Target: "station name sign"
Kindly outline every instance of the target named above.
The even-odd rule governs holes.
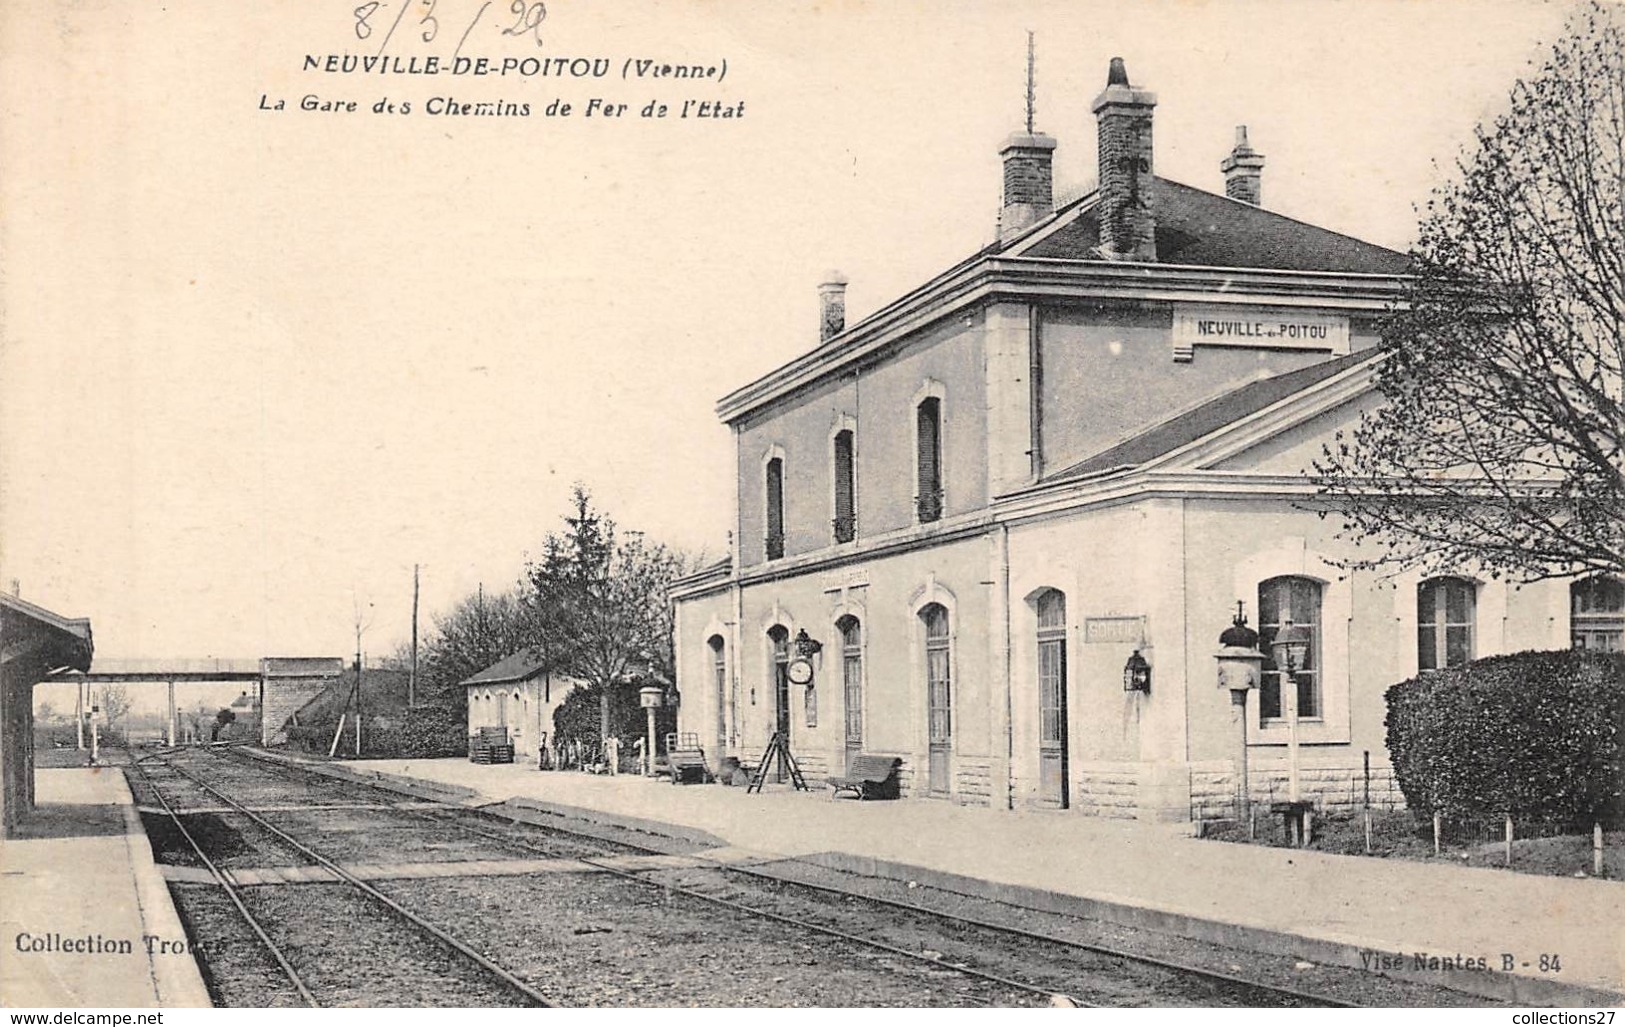
[[[1174,358],[1180,361],[1191,360],[1196,346],[1217,346],[1250,348],[1327,350],[1336,356],[1350,352],[1350,332],[1348,317],[1286,308],[1264,308],[1224,305],[1176,304],[1174,309],[1173,340]]]

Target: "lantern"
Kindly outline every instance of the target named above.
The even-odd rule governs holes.
[[[1259,635],[1247,626],[1247,621],[1240,602],[1231,625],[1219,637],[1220,650],[1214,655],[1218,662],[1218,683],[1220,688],[1236,693],[1242,693],[1259,687],[1263,656],[1257,647]]]
[[[1141,654],[1140,650],[1136,648],[1125,664],[1123,672],[1124,691],[1129,692],[1138,692],[1149,693],[1151,681],[1151,666]]]
[[[1311,636],[1309,629],[1288,620],[1282,626],[1271,641],[1272,654],[1277,665],[1290,679],[1295,672],[1304,668],[1304,663],[1310,646]]]

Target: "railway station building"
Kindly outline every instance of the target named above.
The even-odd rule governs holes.
[[[1406,256],[1268,210],[1263,158],[1241,130],[1216,134],[1213,191],[1157,176],[1152,129],[1157,98],[1114,61],[1094,108],[1100,158],[1097,188],[1057,207],[1051,177],[1055,138],[1022,131],[1003,142],[1004,205],[996,242],[853,325],[845,324],[843,276],[825,276],[818,343],[802,356],[720,399],[718,415],[732,429],[736,485],[731,558],[682,581],[673,592],[681,730],[696,733],[713,752],[755,762],[777,728],[811,779],[838,772],[855,752],[901,756],[904,796],[1013,809],[1057,807],[1105,817],[1176,820],[1229,815],[1235,739],[1229,693],[1218,685],[1215,650],[1239,603],[1265,638],[1290,619],[1312,636],[1296,690],[1304,795],[1323,806],[1358,803],[1368,753],[1375,801],[1401,805],[1384,746],[1385,688],[1421,671],[1498,653],[1579,645],[1618,649],[1625,634],[1625,586],[1603,578],[1512,586],[1470,566],[1439,577],[1347,570],[1337,521],[1304,508],[1316,491],[1305,473],[1325,442],[1382,399],[1373,386],[1380,314],[1402,294]],[[1246,708],[1254,798],[1284,794],[1287,730],[1280,672],[1268,661]]]

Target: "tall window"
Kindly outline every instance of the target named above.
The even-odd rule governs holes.
[[[836,623],[841,636],[845,743],[849,755],[861,751],[863,743],[862,646],[862,631],[860,622],[854,616],[844,616]]]
[[[929,788],[932,793],[945,794],[949,791],[949,762],[952,746],[952,698],[949,617],[946,609],[938,604],[930,604],[919,613],[925,629],[925,647],[929,756]]]
[[[1321,625],[1322,585],[1313,579],[1289,576],[1273,578],[1260,584],[1258,597],[1260,648],[1264,654],[1260,695],[1260,715],[1263,720],[1280,719],[1285,715],[1282,698],[1284,669],[1274,663],[1271,644],[1282,626],[1288,622],[1306,629],[1309,634],[1309,644],[1301,666],[1294,667],[1298,716],[1303,719],[1317,719],[1322,716],[1321,687],[1322,632]]]
[[[716,707],[716,734],[719,741],[725,740],[727,736],[727,707],[728,689],[725,642],[721,635],[714,635],[709,639],[708,644],[711,651],[711,661]]]
[[[1420,583],[1417,590],[1418,632],[1418,667],[1422,672],[1464,665],[1474,658],[1474,630],[1476,599],[1476,585],[1471,581],[1454,577],[1439,577]]]
[[[941,518],[943,510],[942,469],[941,400],[930,396],[917,406],[917,516],[920,523],[933,522]]]
[[[775,457],[768,461],[766,468],[766,559],[781,559],[784,555],[784,506],[783,483],[783,458]]]
[[[853,430],[847,429],[837,433],[834,440],[834,509],[833,532],[835,541],[841,543],[853,541],[855,534],[855,451]]]
[[[1574,648],[1613,652],[1625,650],[1625,584],[1620,579],[1599,575],[1575,583],[1570,587],[1571,607],[1571,640]]]

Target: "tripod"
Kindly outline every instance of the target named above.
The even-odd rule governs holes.
[[[777,730],[771,738],[754,775],[747,788],[747,794],[760,791],[771,768],[776,762],[780,769],[781,779],[786,770],[796,790],[808,791],[804,777],[790,749],[785,732]]]

